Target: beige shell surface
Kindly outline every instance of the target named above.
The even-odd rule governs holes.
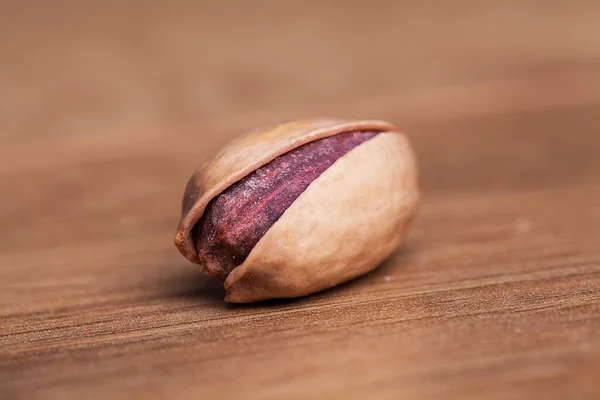
[[[228,144],[211,160],[201,166],[191,177],[185,191],[182,206],[182,213],[175,239],[175,243],[181,253],[192,262],[199,263],[196,246],[191,235],[192,229],[203,213],[208,202],[232,184],[242,178],[249,173],[284,153],[311,141],[341,133],[356,130],[369,130],[390,131],[395,128],[387,122],[379,121],[365,121],[321,119],[285,123],[268,129],[253,132]]]
[[[227,302],[243,303],[273,298],[284,298],[301,296],[331,287],[372,270],[399,245],[416,210],[419,198],[416,161],[409,142],[405,136],[396,132],[381,134],[355,148],[339,159],[313,182],[292,204],[259,241],[242,264],[233,270],[225,281]]]

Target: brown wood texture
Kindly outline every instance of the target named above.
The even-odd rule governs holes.
[[[239,1],[216,2],[152,1],[2,1],[0,11],[0,399],[124,398],[377,399],[489,398],[524,399],[600,399],[600,3],[596,1],[363,1]],[[172,242],[184,186],[193,169],[229,140],[251,129],[281,121],[323,116],[385,119],[399,125],[411,138],[419,155],[424,202],[405,244],[377,270],[344,286],[302,299],[238,306],[224,304],[221,283],[207,278],[177,252]]]

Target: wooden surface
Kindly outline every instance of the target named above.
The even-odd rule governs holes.
[[[0,7],[0,399],[116,398],[413,399],[452,398],[599,399],[600,393],[600,5],[597,1],[410,2],[395,1],[123,2],[47,2],[41,1],[1,1]],[[220,283],[207,279],[178,253],[172,243],[183,187],[192,170],[227,141],[257,126],[316,116],[387,119],[402,127],[414,141],[422,168],[423,206],[404,246],[375,272],[341,287],[303,299],[245,306],[226,305]]]

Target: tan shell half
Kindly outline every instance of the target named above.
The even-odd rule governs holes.
[[[227,302],[243,303],[275,298],[284,298],[301,296],[331,287],[372,270],[400,244],[408,225],[416,210],[419,197],[416,160],[408,139],[387,122],[319,119],[286,123],[265,130],[253,132],[228,144],[211,160],[203,165],[193,174],[185,190],[182,207],[182,214],[175,239],[175,244],[184,256],[195,263],[199,263],[196,245],[191,232],[210,200],[236,181],[282,154],[311,141],[345,132],[360,130],[375,130],[384,132],[358,146],[337,160],[300,195],[259,241],[244,262],[230,273],[224,284]]]

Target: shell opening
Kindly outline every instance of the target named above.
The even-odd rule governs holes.
[[[381,131],[371,130],[360,130],[342,133],[312,141],[287,152],[255,170],[230,186],[210,201],[191,232],[193,242],[197,247],[200,263],[208,274],[224,280],[234,268],[242,264],[253,248],[269,229],[305,190],[316,179],[337,160],[359,145],[376,136]]]

